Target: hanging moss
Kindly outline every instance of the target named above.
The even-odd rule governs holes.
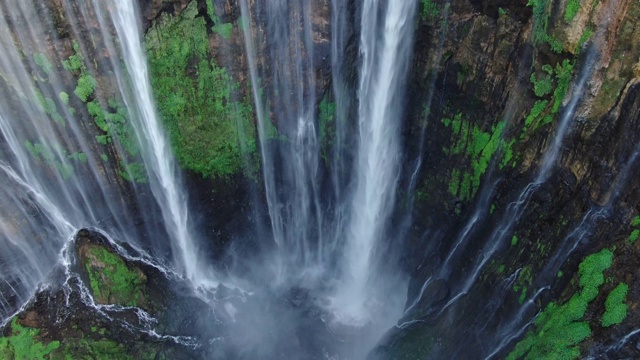
[[[160,116],[169,134],[177,159],[182,166],[205,176],[223,177],[242,171],[245,156],[251,156],[256,152],[255,129],[253,122],[253,111],[250,101],[239,93],[239,84],[233,80],[224,68],[217,65],[211,58],[205,18],[198,15],[197,3],[193,0],[179,16],[164,15],[147,33],[146,38],[151,78]],[[213,12],[212,8],[209,3],[208,11]]]

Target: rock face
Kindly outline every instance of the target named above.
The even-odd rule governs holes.
[[[633,218],[638,215],[637,149],[634,137],[638,123],[636,64],[640,55],[636,47],[640,34],[636,25],[638,4],[626,1],[538,1],[522,2],[466,1],[423,1],[424,12],[419,22],[410,106],[411,115],[405,130],[408,158],[422,157],[425,161],[416,195],[415,232],[406,245],[406,267],[413,273],[406,306],[413,306],[413,314],[403,318],[407,328],[392,330],[375,354],[382,358],[483,358],[495,351],[494,356],[505,357],[524,336],[509,358],[536,358],[562,353],[568,358],[590,355],[614,358],[639,356],[633,341],[615,343],[638,327],[635,307],[637,274],[628,261],[639,255]],[[570,321],[554,317],[554,308],[578,303],[583,265],[589,254],[612,250],[612,263],[602,271],[606,281],[595,287],[597,292]],[[624,302],[629,313],[620,324],[603,326],[611,291],[623,283],[629,286]],[[562,349],[551,347],[538,335],[546,331],[575,335]],[[446,299],[447,306],[433,305],[432,290],[439,299],[441,292],[431,279],[445,279],[452,293]],[[561,141],[554,163],[544,168],[556,141]],[[565,117],[570,117],[565,137],[558,137]],[[533,325],[526,325],[535,315],[535,308],[544,310]],[[582,326],[584,333],[571,332]]]
[[[71,264],[68,269],[57,269],[50,279],[51,286],[38,291],[34,298],[3,330],[0,340],[0,353],[3,359],[63,359],[70,358],[123,359],[154,359],[160,357],[180,359],[190,359],[201,356],[193,346],[199,333],[215,337],[209,325],[214,322],[212,310],[208,305],[195,297],[187,290],[187,285],[171,279],[159,269],[144,262],[125,257],[117,251],[125,251],[98,233],[81,229],[68,250]]]
[[[539,358],[547,356],[621,358],[640,358],[633,333],[639,326],[640,192],[637,135],[640,130],[640,3],[632,0],[451,0],[422,0],[416,23],[415,44],[403,130],[405,153],[402,186],[408,189],[398,212],[411,212],[412,228],[403,246],[403,268],[411,278],[405,315],[397,328],[390,330],[371,356],[379,358]],[[181,26],[199,31],[197,46],[189,46],[177,77],[193,90],[206,69],[215,81],[233,82],[232,90],[202,96],[202,107],[214,104],[221,110],[220,123],[194,124],[186,114],[199,114],[197,107],[163,108],[165,116],[181,114],[165,124],[192,137],[171,139],[185,148],[182,160],[202,222],[208,224],[205,232],[218,240],[215,254],[225,253],[237,228],[247,228],[244,218],[258,219],[266,213],[259,200],[261,192],[248,66],[240,22],[250,20],[260,54],[265,54],[269,39],[260,36],[266,21],[255,1],[247,1],[255,16],[242,20],[239,1],[140,0],[149,49],[157,83],[173,84],[161,64],[172,49],[163,34]],[[196,336],[206,322],[187,311],[188,305],[203,306],[196,299],[181,298],[158,270],[117,254],[116,248],[95,234],[82,231],[75,242],[77,278],[70,278],[64,287],[45,290],[5,328],[0,345],[0,356],[20,358],[25,334],[30,347],[53,358],[69,353],[91,356],[98,351],[121,357],[155,353],[174,358],[194,356],[189,348],[121,325],[123,321],[139,322],[133,328],[145,328],[132,305],[151,313],[168,334]],[[313,67],[315,102],[332,97],[331,58],[331,1],[313,0],[313,30]],[[46,2],[56,20],[57,38],[65,59],[76,54],[57,1]],[[226,130],[234,114],[227,105],[241,109],[247,132],[243,147],[233,148]],[[351,63],[345,74],[348,83],[356,80],[358,36],[350,31],[345,48]],[[126,309],[107,314],[120,320],[113,322],[85,302],[77,279],[82,279],[103,313],[110,305]],[[221,159],[220,164],[188,162],[205,149]],[[258,249],[257,240],[245,240],[234,248],[243,256]],[[350,18],[356,22],[357,2],[348,1]],[[162,106],[184,103],[169,93]],[[270,68],[267,55],[256,60],[260,68]],[[115,165],[104,169],[113,178],[119,179]],[[104,60],[99,43],[91,57]],[[60,308],[74,309],[74,316],[59,315]],[[413,178],[417,158],[424,164]],[[210,142],[216,130],[227,135]],[[78,104],[87,118],[93,117],[83,104]],[[263,78],[266,87],[274,80]],[[276,105],[277,98],[264,100]]]

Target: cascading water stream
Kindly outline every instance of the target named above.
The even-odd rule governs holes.
[[[132,1],[77,3],[64,1],[59,9],[71,20],[71,31],[79,41],[73,45],[75,54],[69,59],[59,58],[59,53],[48,51],[41,36],[54,28],[50,18],[41,15],[51,13],[46,4],[30,4],[23,2],[11,7],[0,6],[0,17],[2,32],[0,63],[0,132],[3,142],[0,152],[3,173],[7,176],[2,185],[4,190],[12,189],[0,202],[0,215],[2,219],[3,265],[1,315],[2,319],[22,304],[58,260],[60,250],[78,228],[88,226],[97,227],[125,241],[162,253],[164,238],[169,235],[175,266],[196,285],[217,285],[213,274],[202,269],[195,244],[197,240],[189,226],[187,207],[176,164],[155,113],[144,55],[141,48],[137,11]],[[108,102],[95,89],[98,82],[92,74],[99,71],[115,74],[120,95],[128,109],[132,127],[131,134],[121,125],[120,132],[110,133],[105,145],[95,142],[92,120],[81,107],[86,107],[90,115],[96,117],[92,109]],[[105,165],[111,156],[121,159],[120,165],[138,148],[157,205],[137,189],[146,186],[132,183],[123,186],[120,173],[132,175],[129,168],[114,171]],[[87,62],[86,55],[99,46],[104,46],[110,55],[108,61]],[[84,41],[88,38],[78,35],[98,24],[100,37],[91,38],[91,46]],[[117,136],[124,145],[105,148]],[[123,55],[127,71],[126,75],[118,58],[119,53]],[[119,46],[110,30],[114,25],[119,36]],[[27,48],[29,53],[36,54],[32,60],[21,55]],[[149,209],[140,213],[132,213],[131,209],[136,207]],[[67,85],[76,83],[75,76],[80,76],[75,91]],[[11,258],[27,260],[15,264]],[[164,230],[156,227],[158,223],[164,224]],[[159,207],[160,216],[152,209]],[[146,242],[156,238],[152,245]]]
[[[156,199],[160,205],[166,229],[172,239],[176,260],[186,277],[196,285],[217,286],[213,273],[205,270],[198,255],[197,240],[189,224],[187,203],[176,162],[166,136],[161,128],[154,104],[146,61],[141,45],[137,11],[134,2],[118,0],[113,4],[116,13],[111,16],[122,47],[124,60],[129,74],[129,80],[121,76],[117,79],[121,89],[127,89],[127,80],[132,88],[132,97],[123,92],[123,97],[134,118],[140,121],[133,121],[138,141],[143,149],[142,153],[150,178],[151,188]],[[94,7],[99,8],[100,4],[95,2]]]
[[[535,180],[528,184],[521,193],[517,200],[509,204],[505,216],[488,238],[486,243],[472,269],[459,290],[441,310],[441,312],[467,292],[475,282],[481,271],[509,234],[513,226],[521,216],[532,195],[548,178],[552,169],[555,164],[570,123],[573,118],[579,101],[587,83],[591,76],[595,57],[594,51],[590,49],[587,54],[585,61],[580,73],[577,78],[569,100],[563,111],[552,142],[545,151],[542,162],[538,170]]]
[[[375,271],[375,251],[386,230],[387,222],[394,205],[400,155],[399,130],[400,108],[404,82],[411,53],[413,22],[416,6],[415,2],[388,2],[386,9],[382,9],[376,1],[364,1],[360,43],[362,58],[359,92],[359,144],[355,169],[356,184],[351,204],[351,217],[346,232],[346,247],[344,252],[343,275],[334,298],[336,309],[347,321],[364,322],[372,315],[366,313],[365,304],[372,295],[368,282],[377,275]],[[382,36],[378,36],[379,28],[384,30]],[[385,16],[380,16],[379,11],[385,11]],[[378,19],[382,19],[383,23],[378,25]]]

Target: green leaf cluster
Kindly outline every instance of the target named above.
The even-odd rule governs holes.
[[[224,68],[219,66],[212,60],[208,47],[208,38],[205,18],[198,16],[197,2],[193,0],[180,15],[176,17],[166,14],[146,34],[146,44],[150,66],[151,79],[160,116],[169,134],[174,151],[181,166],[206,176],[223,177],[237,173],[243,169],[243,164],[246,158],[251,158],[256,151],[255,128],[253,121],[253,109],[250,101],[240,93],[238,83],[234,81]]]
[[[607,327],[621,323],[627,317],[627,305],[625,301],[628,291],[628,285],[625,283],[621,283],[610,292],[605,302],[605,312],[602,318],[602,326]]]

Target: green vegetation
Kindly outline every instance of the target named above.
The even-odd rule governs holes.
[[[75,152],[68,156],[66,150],[58,146],[52,148],[44,144],[37,142],[33,143],[27,140],[25,142],[25,146],[27,150],[37,161],[41,161],[46,164],[57,170],[60,175],[63,179],[67,179],[72,176],[75,170],[72,164],[71,164],[66,160],[69,159],[85,163],[87,159],[85,154]]]
[[[121,169],[119,170],[119,174],[126,180],[130,182],[143,183],[147,183],[146,171],[145,166],[141,163],[127,163],[121,160],[120,165]]]
[[[84,58],[80,51],[79,44],[75,40],[73,44],[74,54],[67,59],[63,61],[62,64],[65,69],[73,73],[78,74],[83,71],[86,71],[86,68],[84,64]]]
[[[543,97],[553,92],[553,78],[552,80],[553,69],[548,65],[543,65],[542,70],[548,74],[538,79],[535,72],[531,74],[530,79],[531,82],[534,86],[534,91],[535,95],[539,97]]]
[[[435,0],[422,0],[422,13],[421,11],[422,18],[426,21],[434,20],[439,14],[439,10],[438,5],[433,1]]]
[[[212,30],[216,33],[220,35],[223,39],[228,40],[229,40],[232,34],[233,28],[233,24],[231,23],[223,23],[221,24],[217,24],[212,27]]]
[[[536,45],[540,45],[546,43],[550,46],[553,52],[558,53],[562,52],[563,46],[559,41],[547,33],[548,28],[549,16],[548,9],[550,0],[528,0],[527,6],[532,6],[534,20],[533,35],[533,43]]]
[[[69,103],[69,95],[65,92],[60,92],[58,95],[58,96],[60,100],[63,104],[68,105]]]
[[[0,358],[5,359],[25,360],[36,359],[44,359],[48,357],[51,352],[60,347],[60,341],[52,341],[45,344],[39,341],[40,337],[40,330],[21,326],[17,321],[16,316],[9,325],[10,331],[10,335],[5,337],[0,337]]]
[[[568,60],[565,59],[561,64],[557,64],[555,69],[555,73],[557,85],[554,91],[554,104],[552,109],[552,113],[557,113],[568,90],[573,70],[574,64]]]
[[[511,240],[511,246],[516,246],[518,242],[518,237],[515,235],[514,234]]]
[[[145,359],[153,359],[156,353],[146,354],[137,354],[133,357],[126,348],[115,341],[106,339],[102,339],[98,340],[82,337],[80,338],[65,338],[63,345],[58,349],[50,354],[50,360],[86,359],[99,360],[122,360]]]
[[[118,304],[128,306],[140,306],[144,301],[144,283],[147,281],[145,275],[139,270],[133,270],[129,268],[122,258],[103,247],[98,245],[86,245],[86,259],[84,265],[86,271],[89,278],[89,286],[92,294],[96,302],[102,304]]]
[[[579,343],[591,335],[589,324],[583,318],[589,304],[597,297],[599,288],[604,282],[603,272],[611,266],[613,259],[613,254],[609,249],[604,249],[600,252],[587,256],[579,266],[579,281],[580,291],[575,293],[566,303],[560,305],[550,302],[535,320],[535,328],[527,333],[524,339],[520,341],[512,352],[506,358],[510,360],[521,359],[576,359],[580,357]]]
[[[207,10],[207,14],[211,20],[215,24],[212,27],[212,31],[221,36],[225,40],[229,40],[232,34],[233,28],[233,23],[222,23],[222,21],[215,13],[213,2],[214,0],[206,0]]]
[[[96,86],[96,81],[94,77],[89,74],[83,73],[78,80],[77,85],[73,93],[83,102],[87,102],[88,98],[93,94]]]
[[[523,139],[529,129],[536,129],[541,126],[553,122],[553,115],[557,114],[564,98],[568,90],[574,65],[570,60],[564,60],[561,64],[557,64],[554,69],[551,65],[546,64],[542,68],[545,74],[541,77],[537,77],[535,72],[531,74],[530,80],[534,86],[534,93],[539,97],[545,97],[552,93],[553,95],[551,102],[545,99],[537,100],[534,104],[530,112],[525,119],[524,126],[520,138]],[[549,103],[553,105],[549,109]]]
[[[446,118],[442,119],[444,126],[451,127],[452,135],[452,147],[443,151],[449,155],[459,155],[464,157],[470,162],[471,168],[471,172],[461,172],[456,169],[452,171],[449,187],[449,192],[463,200],[467,200],[473,197],[479,187],[481,178],[487,169],[494,153],[501,147],[505,145],[501,138],[506,122],[501,122],[493,127],[490,131],[486,132],[482,130],[476,125],[471,125],[470,121],[463,119],[462,113],[457,113],[453,119]]]
[[[41,111],[52,118],[52,119],[64,127],[66,124],[65,120],[59,112],[57,106],[55,102],[52,98],[48,97],[44,97],[44,96],[37,87],[35,90],[37,103]]]
[[[44,54],[40,53],[36,53],[33,55],[34,61],[41,69],[42,69],[45,74],[50,75],[53,71],[54,67],[53,65]]]
[[[205,176],[223,177],[234,174],[242,170],[244,160],[256,153],[255,130],[253,123],[253,109],[250,101],[240,94],[238,83],[234,81],[224,68],[218,66],[209,53],[205,18],[198,16],[197,2],[192,1],[178,18],[166,14],[147,32],[146,41],[150,66],[151,79],[160,115],[171,140],[176,157],[182,166]],[[210,5],[208,10],[212,13],[213,9]]]
[[[568,0],[567,3],[565,11],[564,20],[568,23],[569,23],[574,19],[578,12],[580,8],[580,0]]]
[[[602,326],[607,327],[621,323],[627,317],[627,305],[625,302],[626,296],[628,292],[628,285],[624,283],[621,283],[610,292],[605,302],[605,312],[602,318]]]
[[[134,130],[128,119],[128,114],[125,105],[113,99],[108,101],[109,105],[108,107],[103,106],[97,98],[87,103],[87,111],[92,117],[97,127],[107,134],[96,136],[97,141],[101,144],[106,145],[112,142],[116,138],[128,154],[133,157],[138,156],[140,152]]]
[[[630,234],[628,238],[628,242],[633,245],[640,237],[640,226],[640,216],[637,216],[633,218],[631,222],[631,226],[634,228]]]

